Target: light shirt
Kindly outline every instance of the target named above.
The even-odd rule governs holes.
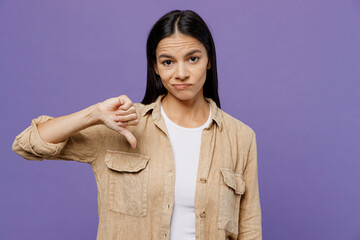
[[[173,151],[175,164],[175,196],[173,212],[171,221],[170,236],[170,240],[195,240],[195,214],[194,203],[197,172],[201,141],[201,137],[203,129],[208,126],[211,120],[211,104],[210,107],[210,113],[208,119],[202,126],[194,128],[187,128],[177,125],[168,118],[161,104],[161,113],[165,121],[166,127]]]
[[[95,125],[79,131],[60,143],[43,142],[36,126],[53,118],[49,116],[40,116],[32,121],[31,125],[16,137],[12,147],[15,152],[26,159],[33,160],[72,160],[88,164],[93,169],[98,191],[98,207],[99,221],[97,235],[97,240],[125,240],[129,239],[144,240],[169,240],[175,193],[175,166],[171,144],[168,137],[164,119],[161,115],[160,103],[164,95],[160,95],[153,103],[147,105],[135,103],[139,124],[127,127],[137,140],[137,147],[133,150],[124,136],[102,124]],[[211,105],[212,114],[210,124],[202,132],[200,155],[198,161],[195,197],[195,228],[196,240],[224,240],[228,239],[255,240],[262,240],[261,212],[258,183],[256,135],[250,127],[221,110],[211,98],[205,98]]]

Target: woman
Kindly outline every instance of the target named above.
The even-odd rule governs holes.
[[[15,138],[13,150],[24,158],[35,160],[51,159],[74,160],[91,164],[96,179],[98,190],[99,223],[97,239],[204,239],[261,239],[261,216],[258,187],[256,148],[255,134],[251,128],[220,110],[220,103],[217,90],[217,77],[215,48],[211,34],[204,21],[194,11],[180,11],[176,10],[164,15],[152,28],[147,41],[147,87],[143,102],[134,104],[126,95],[109,99],[72,114],[56,118],[42,116],[32,121],[32,125]]]

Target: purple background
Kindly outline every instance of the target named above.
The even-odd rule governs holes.
[[[145,43],[150,28],[159,17],[172,9],[194,9],[206,20],[213,34],[217,50],[221,102],[224,110],[253,128],[257,135],[260,191],[263,219],[263,235],[265,240],[343,239],[360,240],[360,234],[360,149],[359,145],[360,125],[360,0],[316,0],[180,1],[96,1],[92,0],[62,1],[40,1],[0,0],[0,43],[1,151],[2,155],[0,173],[0,239],[62,239],[95,239],[98,225],[96,184],[90,165],[75,162],[53,161],[26,161],[12,152],[11,146],[15,136],[28,126],[32,119],[40,115],[60,116],[74,112],[111,97],[126,94],[135,102],[141,101],[145,90],[146,74]]]

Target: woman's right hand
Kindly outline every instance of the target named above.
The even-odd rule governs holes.
[[[127,140],[130,144],[132,148],[136,148],[137,141],[135,137],[125,126],[136,126],[138,123],[138,118],[136,112],[135,106],[129,98],[125,95],[121,95],[121,96],[108,99],[103,102],[97,104],[97,108],[99,116],[99,120],[105,124],[109,128],[123,135]]]

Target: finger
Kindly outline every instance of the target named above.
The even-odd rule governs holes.
[[[131,100],[125,95],[123,95],[119,97],[120,99],[120,101],[121,105],[119,109],[124,110],[128,110],[132,105],[133,107],[133,104]]]
[[[137,119],[137,114],[128,114],[130,115],[122,116],[116,116],[114,119],[115,122],[125,122]]]
[[[129,130],[125,128],[121,128],[119,131],[119,133],[123,135],[127,140],[130,144],[133,149],[136,148],[137,142],[136,138],[135,137]]]
[[[115,114],[118,115],[122,116],[127,115],[132,113],[136,113],[136,109],[134,105],[132,106],[127,110],[120,110],[122,109],[117,110]]]
[[[124,122],[118,122],[118,126],[123,127],[130,126],[134,126],[138,125],[139,121],[140,120],[136,119],[135,120]]]
[[[125,97],[124,96],[126,95],[122,95],[119,97],[117,97],[117,100],[119,104],[119,109],[120,107],[120,106],[124,104],[125,102]]]

